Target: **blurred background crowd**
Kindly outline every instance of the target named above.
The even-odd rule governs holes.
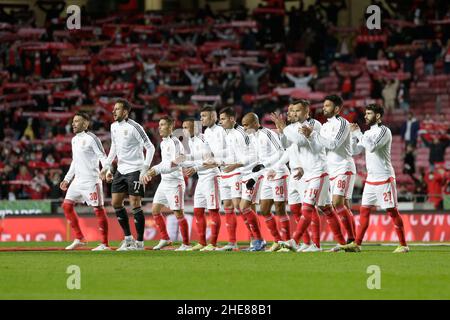
[[[129,0],[100,14],[88,6],[81,6],[82,26],[81,30],[67,30],[66,25],[66,1],[34,1],[34,9],[27,5],[0,5],[0,199],[60,199],[63,195],[58,186],[71,161],[71,117],[75,111],[82,109],[92,113],[92,131],[99,136],[108,152],[112,104],[119,97],[129,99],[133,105],[132,118],[143,125],[152,141],[158,146],[159,137],[156,129],[160,117],[168,114],[178,120],[178,127],[184,118],[198,115],[199,107],[205,103],[215,104],[219,108],[232,105],[240,115],[252,111],[259,115],[264,125],[273,127],[268,116],[272,111],[284,112],[292,98],[306,98],[312,101],[313,116],[323,122],[321,103],[325,95],[335,93],[342,95],[345,100],[344,117],[363,126],[363,107],[370,102],[382,102],[387,110],[385,121],[394,134],[392,154],[401,201],[431,202],[435,208],[442,208],[445,195],[450,193],[450,86],[450,3],[444,0],[402,1],[372,1],[381,8],[382,30],[369,30],[366,26],[367,14],[361,16],[361,25],[353,26],[339,20],[341,11],[349,10],[347,1],[296,1],[289,10],[283,0],[263,1],[251,11],[242,4],[231,10],[213,10],[208,4],[196,10],[173,10],[147,11],[139,10],[138,1]],[[364,157],[357,157],[359,177],[354,195],[359,198],[364,182]],[[45,16],[44,25],[37,25],[36,10]],[[146,190],[146,196],[152,196],[156,186],[156,182]],[[191,192],[196,179],[190,179]]]

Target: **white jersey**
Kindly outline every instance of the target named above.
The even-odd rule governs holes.
[[[111,126],[111,138],[112,142],[110,151],[107,160],[107,164],[110,165],[117,155],[118,161],[118,167],[117,169],[122,175],[137,171],[141,171],[145,166],[150,167],[156,149],[141,126],[132,119],[128,119],[120,122],[114,122]],[[145,148],[146,152],[145,160],[144,158],[143,149]]]
[[[226,134],[225,130],[221,126],[214,124],[213,126],[206,128],[205,132],[204,133],[204,137],[206,141],[210,147],[214,157],[218,157],[216,156],[223,153],[223,150],[227,149],[226,148]]]
[[[348,121],[340,116],[338,115],[328,119],[327,122],[322,125],[320,132],[314,131],[310,137],[316,143],[324,147],[327,153],[327,160],[328,172],[331,178],[350,172],[354,174],[356,173],[356,169],[352,154],[350,136],[350,126]]]
[[[181,164],[182,167],[192,167],[196,170],[199,177],[213,177],[218,176],[220,172],[218,168],[204,169],[203,163],[207,160],[212,157],[212,152],[210,147],[206,140],[202,134],[189,138],[188,143],[190,151],[190,154],[186,155],[186,161]]]
[[[375,124],[362,134],[360,130],[354,131],[352,134],[352,148],[354,154],[359,154],[364,148],[365,150],[366,166],[368,175],[366,180],[369,182],[380,182],[385,181],[390,178],[395,178],[395,173],[391,161],[391,153],[392,135],[390,129],[381,124]]]
[[[235,173],[240,173],[244,175],[250,173],[252,169],[257,163],[256,152],[254,144],[251,137],[246,133],[244,128],[236,124],[232,129],[226,129],[226,146],[227,144],[226,156],[224,162],[227,164],[235,164],[239,163],[243,165],[226,175],[231,175]]]
[[[96,182],[99,178],[99,162],[101,162],[104,167],[106,160],[106,155],[100,139],[94,134],[88,131],[77,133],[72,139],[72,161],[69,170],[64,179],[65,181],[70,182],[75,177],[76,181]]]
[[[162,160],[160,164],[153,166],[157,174],[161,174],[161,180],[168,182],[175,182],[184,181],[184,179],[181,166],[173,166],[172,163],[176,158],[184,153],[184,148],[182,144],[177,137],[170,136],[169,137],[163,138],[160,144],[161,152],[161,156]]]
[[[307,180],[319,177],[325,173],[327,173],[327,167],[325,150],[322,146],[306,138],[303,134],[299,133],[299,129],[303,126],[309,126],[313,127],[313,132],[319,133],[322,127],[319,121],[310,118],[301,123],[297,122],[286,127],[283,131],[283,135],[287,140],[287,144],[292,144],[290,148],[296,147],[298,156],[301,161],[304,172],[304,179]]]
[[[288,170],[285,164],[281,164],[275,165],[282,157],[285,151],[282,145],[279,135],[273,131],[264,127],[260,127],[255,134],[255,141],[257,157],[259,163],[263,165],[267,168],[271,167],[276,173],[275,179],[281,178],[283,176],[288,174]]]

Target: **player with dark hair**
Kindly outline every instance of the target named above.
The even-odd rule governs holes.
[[[86,240],[80,228],[78,218],[74,208],[75,202],[83,202],[90,206],[94,207],[94,212],[97,218],[102,239],[102,243],[92,250],[97,251],[111,250],[108,243],[108,223],[103,200],[103,189],[102,182],[99,178],[99,162],[105,167],[106,155],[100,140],[96,135],[88,131],[90,116],[85,112],[80,111],[76,113],[71,124],[75,135],[72,139],[72,151],[73,159],[68,172],[60,184],[60,189],[67,192],[62,206],[65,215],[75,233],[76,238],[73,243],[66,248],[66,250],[72,250],[86,245]]]
[[[184,149],[182,144],[177,137],[172,136],[174,124],[174,120],[169,117],[162,117],[159,122],[159,131],[162,141],[160,145],[162,162],[148,170],[144,177],[144,183],[148,183],[156,175],[161,174],[161,181],[153,198],[152,213],[161,236],[161,240],[152,250],[159,250],[171,244],[164,219],[161,213],[163,207],[167,207],[173,211],[178,221],[183,243],[176,251],[185,251],[191,249],[189,238],[189,229],[187,221],[184,216],[184,204],[185,182],[181,166],[177,164],[176,159],[184,154]]]
[[[196,228],[199,236],[199,243],[187,251],[197,251],[201,250],[207,246],[206,237],[206,221],[205,210],[216,210],[220,209],[219,185],[219,178],[220,172],[218,168],[206,168],[204,164],[208,159],[212,158],[212,153],[209,145],[201,132],[201,127],[196,129],[196,121],[193,119],[185,119],[182,124],[184,137],[188,139],[188,143],[190,152],[189,154],[179,156],[175,161],[183,167],[184,175],[189,177],[196,173],[198,174],[198,181],[196,185],[194,196],[194,215]]]
[[[217,113],[215,108],[211,105],[206,104],[200,111],[200,118],[203,126],[205,126],[204,137],[212,152],[213,158],[205,162],[205,168],[212,168],[217,167],[214,158],[225,150],[227,149],[225,136],[226,136],[225,130],[221,126],[217,124]],[[212,251],[217,249],[217,241],[221,225],[221,219],[219,209],[208,210],[212,222],[211,225],[211,244],[200,250],[205,251]],[[222,199],[222,176],[219,180],[220,195]]]
[[[143,211],[141,207],[141,199],[144,195],[144,190],[143,177],[150,166],[156,149],[140,124],[129,118],[129,114],[131,110],[131,104],[126,100],[120,99],[115,103],[112,114],[115,121],[111,126],[111,148],[107,159],[106,164],[101,173],[101,178],[108,182],[112,181],[112,204],[120,225],[124,233],[125,238],[117,251],[140,250],[144,250],[144,241],[145,219]],[[131,234],[128,215],[124,205],[124,199],[127,194],[132,208],[137,235],[136,242]],[[111,168],[112,163],[117,156],[118,161],[117,171],[112,175]],[[146,152],[144,159],[144,148]]]
[[[330,95],[325,97],[323,105],[323,114],[327,118],[327,122],[322,125],[320,132],[314,131],[312,127],[308,126],[303,126],[299,129],[311,142],[316,143],[326,149],[328,172],[330,175],[330,185],[333,205],[347,233],[348,238],[347,243],[353,242],[355,238],[355,224],[353,215],[351,212],[349,202],[352,197],[356,171],[355,163],[352,157],[350,134],[350,123],[339,115],[343,107],[343,102],[342,98],[336,95]],[[340,245],[346,244],[339,239],[335,239],[340,243],[331,251],[341,251]]]
[[[358,154],[365,150],[366,164],[368,174],[366,180],[363,193],[360,211],[360,226],[358,227],[355,241],[343,247],[345,249],[355,251],[360,251],[360,247],[369,224],[371,209],[377,205],[388,212],[395,226],[395,230],[399,239],[400,245],[395,249],[394,253],[403,253],[410,252],[406,242],[403,221],[399,213],[397,206],[397,193],[394,168],[391,163],[391,153],[392,135],[390,129],[381,123],[384,112],[383,107],[377,104],[371,104],[366,107],[365,114],[365,122],[371,128],[362,134],[358,124],[351,124],[353,154]]]
[[[245,131],[243,127],[239,126],[236,121],[236,114],[233,108],[229,107],[222,109],[219,113],[220,125],[225,129],[226,135],[226,143],[227,149],[221,154],[217,155],[223,167],[223,173],[221,179],[221,196],[223,201],[226,218],[226,223],[229,239],[229,243],[218,250],[228,251],[237,249],[236,236],[236,211],[238,211],[248,229],[252,238],[255,238],[248,222],[240,209],[240,204],[242,197],[242,178],[250,173],[256,162],[256,151],[254,146],[251,142],[251,139]]]

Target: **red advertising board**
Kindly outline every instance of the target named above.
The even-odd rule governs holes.
[[[72,234],[64,217],[58,216],[56,217],[6,217],[0,229],[0,242],[9,241],[64,241],[72,239]],[[404,223],[407,241],[428,242],[437,242],[450,241],[450,214],[434,213],[433,214],[416,212],[416,213],[402,215]],[[393,225],[389,216],[381,214],[372,214],[370,224],[366,234],[365,241],[374,242],[396,242],[397,238]],[[99,241],[96,217],[82,217],[79,222],[83,232],[88,241]],[[124,237],[115,217],[109,216],[109,240],[120,240]],[[181,236],[178,231],[177,219],[172,215],[168,215],[166,219],[168,231],[172,240],[180,240]],[[146,218],[145,240],[158,240],[159,236],[155,223],[151,217]],[[237,241],[248,241],[248,233],[241,219],[238,217]],[[323,217],[321,223],[322,228],[321,241],[333,241],[333,235]],[[194,225],[192,215],[186,215],[191,232],[191,239],[195,241],[198,237]],[[273,240],[265,225],[264,219],[259,216],[263,237],[269,241]],[[218,241],[227,241],[227,231],[225,227],[225,221],[223,221]],[[291,220],[291,233],[296,224]],[[209,226],[207,232],[207,237],[211,236]],[[359,222],[359,216],[355,216],[358,226]]]

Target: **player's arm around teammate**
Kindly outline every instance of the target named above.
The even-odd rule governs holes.
[[[185,251],[191,248],[189,240],[189,229],[187,221],[184,216],[184,203],[185,183],[181,167],[176,163],[176,159],[180,156],[184,154],[184,148],[178,138],[172,136],[174,124],[174,120],[169,117],[164,117],[159,122],[159,132],[162,139],[160,146],[162,159],[161,163],[149,169],[142,179],[145,184],[151,181],[151,179],[157,175],[161,174],[161,182],[158,187],[154,196],[152,208],[152,214],[161,235],[161,239],[157,246],[152,249],[159,250],[171,244],[164,219],[161,214],[162,208],[167,207],[173,211],[178,221],[183,243],[176,251]]]

